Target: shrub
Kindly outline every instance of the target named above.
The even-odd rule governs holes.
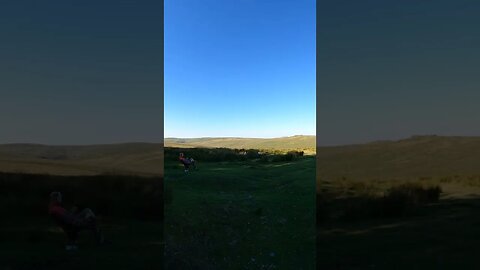
[[[271,160],[269,156],[267,155],[262,155],[259,161],[262,163],[266,163],[271,162]]]
[[[165,160],[178,160],[179,153],[184,153],[187,157],[191,157],[198,161],[214,162],[229,161],[237,161],[254,160],[259,159],[263,162],[280,162],[291,161],[296,158],[304,155],[304,151],[290,151],[286,153],[283,151],[275,150],[261,151],[258,149],[240,149],[218,148],[177,148],[165,147],[164,154]]]
[[[439,200],[441,189],[439,186],[435,186],[425,187],[420,184],[414,183],[406,183],[389,189],[381,199],[381,207],[380,216],[396,216],[408,214],[414,211],[420,206],[424,204],[436,202]]]
[[[198,161],[214,162],[229,161],[242,161],[250,159],[256,159],[261,157],[259,150],[255,149],[247,149],[249,150],[241,149],[215,148],[177,148],[165,147],[164,154],[165,160],[178,160],[179,154],[184,153],[187,157],[191,157]]]
[[[340,219],[346,221],[352,221],[367,218],[384,218],[399,217],[412,214],[421,206],[430,203],[437,202],[442,191],[439,186],[425,186],[415,183],[406,183],[388,189],[383,196],[377,196],[371,192],[357,192],[355,196],[339,200],[341,204],[342,212]]]
[[[249,149],[248,151],[247,149],[246,157],[249,159],[255,159],[260,157],[259,155],[259,151],[255,149]]]
[[[285,156],[285,161],[292,161],[295,157],[296,156],[292,153],[287,153]]]

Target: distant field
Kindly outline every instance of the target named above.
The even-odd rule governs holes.
[[[180,147],[191,148],[195,147],[206,148],[216,148],[245,149],[264,149],[287,150],[303,150],[309,154],[312,153],[314,154],[316,145],[315,136],[307,136],[300,135],[296,136],[269,139],[255,138],[196,138],[192,139],[170,138],[165,138],[165,147]]]
[[[317,147],[317,166],[319,179],[330,180],[342,177],[354,180],[391,179],[391,180],[408,178],[452,176],[456,174],[463,175],[476,174],[480,173],[478,162],[480,158],[480,137],[451,137],[429,136],[418,136],[398,141],[375,142],[366,144],[329,147]]]
[[[74,175],[123,174],[150,176],[163,175],[163,145],[152,143],[125,143],[123,144],[57,146],[33,144],[6,144],[0,145],[0,171],[7,172],[50,174],[61,175]],[[235,138],[165,139],[166,147],[173,147],[192,148],[196,147],[211,148],[264,149],[272,149],[285,151],[292,150],[302,150],[306,155],[315,154],[315,136],[294,136],[285,138],[265,139]]]
[[[252,151],[250,156],[236,155],[234,150],[220,149],[185,149],[165,148],[165,181],[166,195],[165,218],[166,254],[166,266],[170,269],[196,269],[200,270],[231,269],[315,269],[315,196],[314,190],[315,168],[315,158],[311,156],[296,157],[290,160],[282,154],[261,159],[255,156],[257,152]],[[177,158],[180,151],[198,160],[198,169],[185,174]]]
[[[392,142],[388,141],[357,145],[317,148],[317,267],[324,269],[480,269],[480,264],[477,258],[480,233],[480,217],[478,213],[480,206],[480,137],[457,137],[417,136],[408,139]]]

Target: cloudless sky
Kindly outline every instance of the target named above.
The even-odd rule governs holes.
[[[407,0],[403,1],[389,0],[323,0],[318,2],[318,23],[317,42],[318,48],[317,131],[317,145],[332,145],[358,143],[378,140],[406,138],[415,135],[443,135],[480,136],[480,75],[479,71],[480,55],[480,0]]]
[[[163,60],[162,56],[163,36],[162,1],[153,0],[131,1],[122,0],[78,1],[51,0],[46,1],[2,1],[0,11],[0,143],[88,144],[127,142],[159,142],[163,140]]]
[[[302,134],[315,135],[315,18],[315,0],[203,0],[165,0],[165,137],[278,137]]]

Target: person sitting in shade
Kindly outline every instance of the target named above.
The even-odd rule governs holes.
[[[48,209],[48,213],[53,219],[63,230],[66,234],[67,238],[67,243],[65,247],[66,251],[77,250],[78,248],[77,243],[79,231],[87,230],[92,232],[96,240],[97,244],[104,244],[105,240],[102,232],[97,224],[97,220],[95,215],[91,209],[85,208],[81,210],[76,207],[71,211],[67,211],[62,205],[62,194],[59,192],[52,192],[50,195],[50,201]]]

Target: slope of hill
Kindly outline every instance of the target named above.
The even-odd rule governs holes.
[[[458,175],[480,175],[480,137],[453,137],[431,136],[413,136],[413,137],[397,141],[385,141],[356,145],[351,145],[317,148],[317,171],[318,179],[332,179],[344,177],[354,180],[386,179],[451,176]]]
[[[75,146],[53,146],[33,144],[8,144],[0,145],[0,171],[9,172],[43,173],[63,175],[91,175],[104,173],[121,174],[152,175],[159,175],[163,174],[163,146],[160,144],[146,143],[127,143],[123,144],[118,144]]]
[[[296,136],[285,137],[268,139],[260,138],[195,138],[191,139],[173,138],[165,138],[165,147],[201,147],[212,148],[219,147],[243,149],[275,149],[279,150],[294,149],[315,149],[316,144],[315,140],[315,136],[296,135]]]

